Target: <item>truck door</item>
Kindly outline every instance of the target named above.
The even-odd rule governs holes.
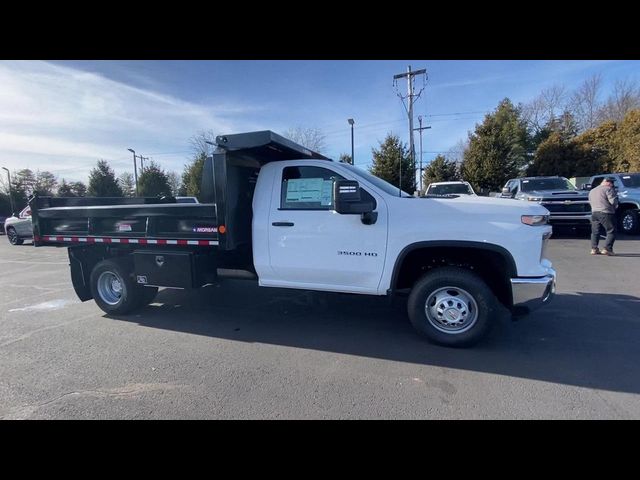
[[[346,177],[329,167],[311,166],[292,166],[283,164],[276,173],[269,219],[269,250],[272,278],[261,277],[261,284],[265,285],[358,293],[376,293],[382,274],[386,250],[387,226],[386,204],[383,199],[374,192],[368,192],[363,188],[363,195],[371,195],[376,200],[377,222],[372,225],[363,225],[360,215],[338,214],[333,208],[333,182]],[[354,181],[358,178],[346,178]]]

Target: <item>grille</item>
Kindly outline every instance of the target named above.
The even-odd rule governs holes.
[[[543,203],[542,204],[549,212],[554,213],[586,213],[591,212],[591,206],[587,203]]]

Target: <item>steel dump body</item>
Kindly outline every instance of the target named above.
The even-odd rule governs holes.
[[[151,203],[143,203],[146,199],[127,199],[142,202],[138,204],[113,205],[114,203],[103,205],[49,206],[53,205],[63,205],[77,199],[55,198],[37,198],[35,203],[34,240],[37,246],[53,243],[101,242],[110,243],[166,244],[191,245],[218,245],[218,228],[215,204]],[[114,202],[121,199],[84,199],[88,201],[109,201]]]

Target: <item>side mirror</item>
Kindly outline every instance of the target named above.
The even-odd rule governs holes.
[[[501,191],[501,196],[503,197],[507,197],[512,198],[513,196],[509,189],[510,188],[504,187]]]
[[[357,181],[345,180],[338,180],[334,182],[334,208],[337,213],[342,214],[361,214],[373,211],[374,206],[371,201],[363,201],[361,198],[359,185]]]
[[[592,184],[582,184],[580,188],[582,190],[591,190],[592,188]]]

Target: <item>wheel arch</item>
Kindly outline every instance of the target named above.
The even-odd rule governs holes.
[[[434,268],[449,266],[460,266],[474,271],[483,278],[501,303],[508,307],[512,305],[512,295],[510,287],[510,279],[517,277],[517,268],[514,258],[508,250],[501,246],[489,243],[470,241],[424,241],[407,245],[399,254],[394,266],[389,293],[392,294],[411,289],[419,279]]]

